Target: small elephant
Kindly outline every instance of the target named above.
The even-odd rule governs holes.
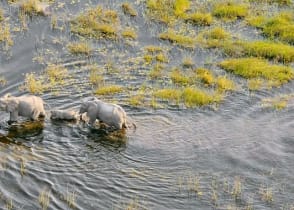
[[[89,119],[89,121],[90,125],[94,125],[96,119],[108,125],[108,126],[112,126],[116,129],[118,129],[127,128],[126,115],[126,113],[122,107],[118,105],[104,102],[95,98],[94,100],[90,100],[82,103],[80,109],[79,114],[82,114],[86,112]]]
[[[11,123],[17,121],[18,116],[21,116],[29,118],[32,120],[36,120],[40,117],[45,117],[44,103],[42,99],[39,97],[33,95],[19,96],[20,97],[11,96],[10,94],[6,94],[6,95],[0,98],[0,108],[5,111],[10,113],[10,118],[9,122]]]
[[[78,120],[79,118],[79,117],[78,113],[72,110],[52,110],[51,113],[51,119],[56,120]]]

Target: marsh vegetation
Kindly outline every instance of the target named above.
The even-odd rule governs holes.
[[[109,133],[104,130],[91,130],[81,124],[63,124],[46,120],[42,125],[29,122],[10,128],[6,123],[7,115],[1,114],[0,171],[3,175],[0,193],[0,208],[13,209],[88,209],[96,208],[115,209],[159,209],[166,208],[189,209],[274,209],[293,210],[293,186],[291,182],[293,171],[291,164],[293,159],[292,140],[294,57],[294,3],[290,0],[193,1],[189,0],[89,1],[4,0],[0,2],[0,77],[1,95],[11,91],[16,95],[33,93],[41,96],[52,107],[77,109],[82,99],[94,96],[110,102],[121,104],[139,124],[137,132]]]

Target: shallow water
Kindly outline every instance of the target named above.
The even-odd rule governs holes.
[[[128,114],[136,123],[137,129],[124,132],[108,133],[102,130],[92,130],[80,123],[54,122],[49,119],[39,122],[27,122],[23,120],[16,125],[8,126],[7,121],[9,117],[8,113],[0,112],[0,209],[8,209],[11,202],[14,209],[40,209],[40,195],[44,192],[50,195],[49,209],[125,209],[133,203],[143,209],[241,209],[252,206],[256,209],[293,209],[294,203],[294,103],[293,98],[284,110],[278,111],[262,107],[261,99],[283,94],[293,93],[294,83],[292,82],[280,88],[250,93],[242,88],[228,95],[219,106],[190,109],[180,109],[171,107],[167,109],[133,108],[122,103]],[[2,53],[0,57],[0,72],[9,82],[0,90],[0,95],[10,92],[14,95],[26,94],[18,89],[23,83],[25,73],[33,71],[41,72],[44,66],[32,61],[35,56],[41,54],[47,59],[63,64],[80,77],[73,83],[81,89],[67,86],[56,94],[44,93],[41,98],[52,108],[78,108],[82,99],[91,95],[91,88],[87,86],[78,86],[87,80],[82,70],[85,62],[102,62],[111,55],[115,65],[125,67],[124,60],[140,53],[140,47],[151,44],[169,45],[156,40],[156,35],[162,26],[147,21],[141,15],[135,20],[126,20],[128,24],[134,24],[139,30],[138,44],[130,46],[121,43],[97,42],[95,55],[89,59],[70,57],[63,46],[52,42],[57,37],[64,40],[75,39],[68,31],[51,31],[49,17],[35,17],[28,23],[29,30],[15,34],[14,45],[10,50],[11,56]],[[193,50],[185,50],[174,47],[169,54],[172,66],[182,62],[182,56],[191,55],[200,67],[209,62],[216,71],[221,71],[214,63],[222,59],[221,53],[216,50],[197,49]],[[90,4],[96,5],[98,1],[72,3],[67,2],[63,8],[55,10],[56,14],[72,14]],[[241,183],[242,195],[236,199],[232,195],[239,179]],[[273,193],[273,201],[268,203],[264,197],[263,189]],[[117,1],[110,1],[104,5],[110,8],[119,8]],[[140,71],[132,83],[141,84]],[[243,30],[237,22],[236,34]],[[254,34],[250,39],[260,39],[261,35]],[[106,48],[106,54],[99,53],[99,48]],[[124,96],[120,96],[114,100],[124,102]],[[143,7],[139,3],[137,10],[143,12]],[[9,7],[5,2],[1,1],[2,7]],[[246,34],[250,34],[250,29],[244,29]],[[147,30],[145,26],[150,26],[153,30]],[[12,6],[11,13],[17,12]],[[228,27],[233,31],[234,25]]]

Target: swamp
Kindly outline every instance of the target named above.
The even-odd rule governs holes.
[[[137,128],[119,131],[109,132],[104,129],[93,129],[82,123],[55,121],[48,118],[32,122],[22,118],[16,124],[8,125],[9,113],[0,111],[0,209],[7,210],[52,210],[69,209],[86,210],[109,209],[117,210],[164,209],[276,210],[294,210],[294,0],[286,0],[77,0],[0,0],[0,98],[8,93],[17,96],[32,94],[39,96],[45,101],[48,114],[53,109],[69,109],[78,110],[82,102],[94,96],[102,100],[122,106]]]

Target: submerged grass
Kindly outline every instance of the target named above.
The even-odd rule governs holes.
[[[112,10],[106,10],[101,7],[102,6],[97,6],[96,8],[90,9],[84,13],[79,15],[74,19],[71,22],[71,32],[74,33],[87,37],[92,38],[98,39],[105,38],[112,39],[116,39],[118,35],[119,21],[118,15],[116,11]]]
[[[278,86],[288,82],[294,78],[294,73],[292,68],[290,67],[283,66],[279,65],[272,65],[268,62],[266,60],[257,58],[242,58],[238,59],[229,59],[224,61],[220,63],[220,66],[227,71],[231,72],[235,74],[243,77],[249,79],[261,78],[265,79],[269,81],[273,81],[275,85],[273,86]]]
[[[248,15],[248,5],[244,4],[239,4],[231,1],[227,1],[227,2],[216,3],[214,6],[212,13],[215,17],[221,18],[227,20],[234,20],[238,18],[242,18]]]
[[[186,35],[182,35],[171,29],[167,30],[169,31],[159,34],[159,38],[163,40],[167,40],[180,46],[187,48],[193,48],[195,47],[196,39],[190,36]]]
[[[95,94],[98,95],[112,95],[123,92],[124,88],[122,86],[114,85],[107,85],[105,86],[99,87],[99,88],[95,90]]]
[[[133,16],[137,16],[137,12],[136,11],[130,3],[126,2],[122,4],[122,9],[125,14],[135,17]]]
[[[87,42],[75,42],[73,43],[69,43],[67,47],[70,53],[76,55],[84,55],[89,56],[91,53],[92,49],[89,43]]]
[[[248,24],[256,27],[262,29],[264,35],[272,39],[276,38],[281,41],[292,44],[294,44],[294,14],[292,13],[283,12],[273,17],[259,16],[257,16],[251,17],[247,19]]]

